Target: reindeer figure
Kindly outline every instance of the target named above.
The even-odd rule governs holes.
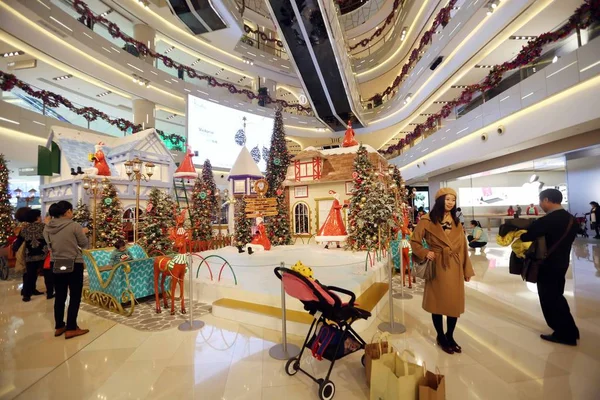
[[[184,299],[184,280],[187,267],[187,262],[188,244],[190,235],[183,227],[185,222],[186,210],[182,210],[180,214],[176,216],[176,226],[170,229],[169,238],[174,242],[174,246],[177,250],[179,254],[173,257],[165,256],[156,257],[154,263],[154,279],[156,306],[156,312],[161,313],[159,294],[159,277],[162,277],[160,287],[163,294],[164,307],[168,309],[168,304],[164,284],[167,276],[171,276],[171,285],[170,289],[171,303],[171,315],[175,315],[175,293],[176,285],[179,283],[181,304],[181,313],[186,314]]]

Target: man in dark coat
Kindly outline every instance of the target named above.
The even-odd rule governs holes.
[[[546,189],[539,194],[540,206],[544,211],[546,215],[533,222],[527,232],[520,237],[522,241],[532,241],[544,235],[548,252],[556,245],[554,251],[548,256],[540,267],[537,285],[542,311],[548,326],[555,331],[549,335],[542,334],[540,338],[552,342],[575,346],[579,337],[579,331],[571,314],[569,306],[564,296],[565,278],[569,266],[571,249],[577,233],[577,227],[573,220],[573,216],[561,207],[563,198],[561,191],[554,189]],[[570,230],[568,228],[571,220],[572,221]]]

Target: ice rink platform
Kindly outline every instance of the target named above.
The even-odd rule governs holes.
[[[283,263],[285,267],[289,268],[299,261],[313,270],[315,279],[325,285],[341,287],[353,291],[361,308],[371,311],[373,315],[368,321],[358,321],[352,326],[359,331],[366,329],[377,318],[374,318],[387,302],[388,281],[387,258],[386,254],[381,252],[353,252],[335,248],[327,249],[320,245],[309,244],[273,247],[270,251],[261,251],[251,254],[238,252],[237,248],[231,247],[198,253],[194,256],[192,269],[194,298],[213,305],[212,313],[216,316],[270,329],[281,329],[281,283],[273,271]],[[296,334],[304,334],[313,318],[304,310],[301,302],[287,295],[286,302],[288,332]]]

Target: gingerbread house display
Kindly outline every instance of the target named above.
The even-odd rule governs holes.
[[[297,238],[310,238],[317,235],[319,229],[327,217],[335,200],[330,191],[338,193],[340,204],[349,204],[352,195],[353,183],[354,162],[359,146],[330,149],[320,149],[313,147],[307,147],[292,159],[284,184],[289,189],[290,209],[293,236]],[[373,147],[365,145],[371,163],[383,174],[387,169],[388,162]],[[348,210],[346,206],[342,211],[344,224],[347,224]]]
[[[149,129],[124,137],[107,136],[63,127],[53,127],[46,146],[40,146],[38,154],[38,170],[41,177],[40,187],[42,210],[47,210],[51,204],[61,200],[66,200],[76,204],[81,199],[89,205],[89,194],[83,189],[83,176],[101,179],[106,176],[115,187],[124,209],[124,221],[134,214],[135,204],[136,182],[129,181],[125,169],[125,162],[137,157],[145,163],[150,162],[155,165],[154,172],[148,182],[142,181],[140,191],[140,208],[143,215],[150,190],[155,187],[171,192],[173,184],[172,177],[177,167],[170,151],[162,141],[154,129]],[[94,177],[94,163],[90,157],[97,154],[100,147],[109,172]]]

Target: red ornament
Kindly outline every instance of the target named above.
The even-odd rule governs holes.
[[[352,174],[353,179],[354,179],[358,178],[358,174],[355,170]]]
[[[281,196],[283,194],[283,190],[281,189],[277,189],[277,190],[276,192],[277,196]]]

